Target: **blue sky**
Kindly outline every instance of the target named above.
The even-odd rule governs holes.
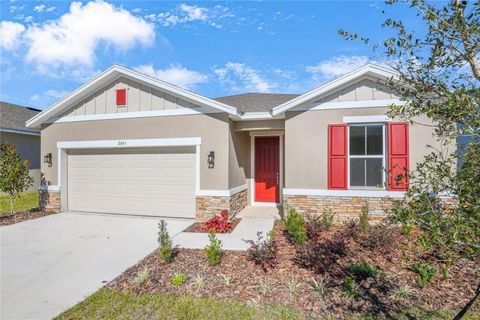
[[[1,100],[43,109],[83,83],[90,77],[116,63],[132,68],[210,97],[248,92],[301,93],[343,74],[369,61],[382,61],[382,56],[373,57],[370,49],[359,43],[346,41],[337,35],[338,28],[359,32],[377,41],[386,38],[386,31],[380,27],[387,16],[400,18],[415,27],[415,18],[412,11],[404,7],[387,7],[380,1],[282,2],[186,2],[99,1],[93,2],[1,1],[0,39],[1,55]],[[386,14],[382,14],[382,9],[387,9]]]

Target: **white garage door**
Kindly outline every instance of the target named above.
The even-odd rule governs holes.
[[[69,152],[68,159],[67,175],[68,183],[67,189],[69,210],[76,211],[144,215],[193,218],[195,207],[195,154],[193,148],[157,148],[156,150],[150,149],[92,150],[73,150]]]

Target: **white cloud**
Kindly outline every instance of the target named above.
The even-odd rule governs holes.
[[[190,70],[180,65],[171,65],[167,68],[163,69],[155,69],[152,63],[138,66],[133,68],[140,72],[151,76],[186,89],[191,89],[195,88],[198,84],[208,82],[208,77],[204,74],[196,71]]]
[[[271,92],[279,86],[276,82],[268,80],[262,77],[259,71],[243,63],[228,62],[224,67],[214,69],[214,71],[222,85],[235,92],[247,91],[254,92]]]
[[[16,22],[6,21],[0,21],[0,47],[5,50],[13,50],[17,48],[21,41],[21,34],[25,31],[25,27],[21,24]]]
[[[212,8],[201,7],[194,5],[181,4],[176,7],[176,9],[170,12],[163,12],[155,14],[154,13],[146,15],[145,18],[152,21],[157,22],[166,27],[172,27],[181,24],[185,24],[191,22],[204,22],[211,26],[219,29],[224,27],[218,22],[226,18],[232,18],[234,15],[225,7],[218,5]]]
[[[46,91],[45,94],[46,96],[56,98],[58,99],[63,97],[68,94],[68,91],[59,91],[51,89],[51,90]]]
[[[368,63],[370,59],[366,56],[347,56],[344,55],[340,56],[336,56],[329,59],[323,61],[313,66],[307,66],[306,71],[311,74],[314,80],[327,80],[341,76],[359,67]]]
[[[95,52],[98,45],[102,43],[120,50],[127,50],[138,44],[143,45],[151,45],[155,37],[154,26],[141,18],[134,17],[129,11],[119,8],[100,0],[94,2],[90,2],[85,5],[79,2],[72,2],[69,11],[58,19],[41,24],[31,26],[24,35],[29,42],[28,52],[26,57],[27,61],[37,63],[37,70],[44,73],[58,73],[66,67],[91,67],[95,60]]]
[[[40,5],[36,5],[33,10],[37,12],[42,12],[46,11],[47,12],[51,12],[55,10],[57,8],[55,7],[47,7],[46,5],[42,4]]]

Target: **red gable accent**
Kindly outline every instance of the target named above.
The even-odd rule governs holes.
[[[388,123],[388,168],[389,172],[388,185],[388,189],[392,191],[398,191],[407,190],[408,186],[408,178],[404,169],[409,167],[409,145],[408,122],[398,122],[396,123]],[[398,175],[402,175],[403,176],[400,180]]]
[[[117,89],[116,92],[116,105],[118,106],[122,106],[126,105],[126,89]]]
[[[347,124],[332,124],[328,126],[328,189],[339,190],[346,190],[348,186],[347,181]]]

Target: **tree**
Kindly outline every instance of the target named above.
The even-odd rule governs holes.
[[[29,174],[29,164],[28,160],[22,160],[16,150],[15,146],[9,143],[2,143],[0,146],[1,153],[0,160],[0,191],[7,193],[10,197],[10,201],[11,213],[14,214],[14,200],[24,191],[33,184],[33,179]]]
[[[398,77],[390,79],[388,84],[399,93],[405,104],[392,105],[388,115],[418,124],[418,116],[426,115],[434,125],[437,139],[442,142],[442,149],[433,149],[418,166],[416,172],[408,172],[410,187],[404,199],[395,203],[391,212],[391,219],[407,226],[415,225],[419,227],[436,252],[438,258],[448,266],[450,261],[460,256],[476,259],[480,256],[480,96],[480,3],[455,0],[447,3],[421,0],[390,0],[385,3],[391,6],[408,5],[424,25],[424,29],[407,27],[402,21],[388,18],[381,26],[393,34],[380,44],[375,44],[368,38],[339,29],[339,34],[348,40],[361,40],[377,53],[381,50],[387,63],[398,73]],[[480,285],[475,296],[455,318],[460,319],[480,295]],[[447,194],[455,196],[453,203],[446,203],[442,196]],[[453,152],[447,147],[457,145]]]

